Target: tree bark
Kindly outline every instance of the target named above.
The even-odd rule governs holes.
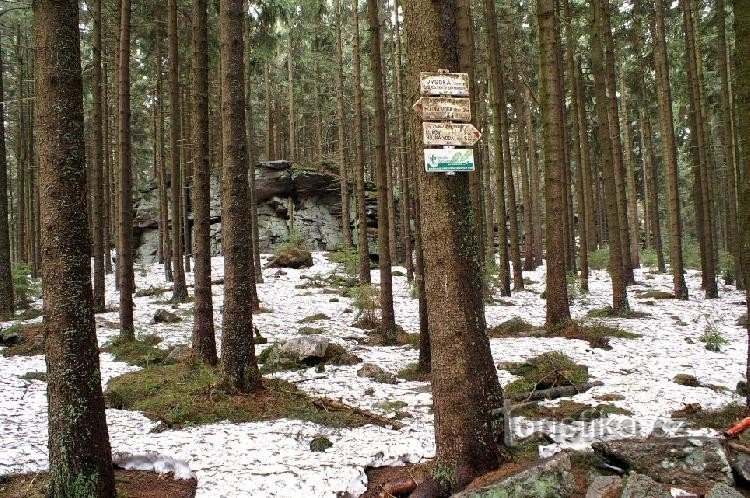
[[[5,134],[5,112],[3,78],[3,65],[2,54],[0,50],[0,321],[10,320],[14,316],[15,310],[15,303],[13,283],[11,269],[11,246],[9,221],[8,175]]]
[[[292,162],[297,161],[296,142],[296,124],[294,98],[293,60],[292,26],[288,26],[287,40],[288,48],[287,64],[288,68],[288,135],[289,148],[288,151],[288,160]]]
[[[342,208],[342,224],[344,247],[348,252],[352,245],[352,238],[350,214],[350,203],[348,170],[345,157],[345,116],[344,112],[343,65],[342,30],[341,0],[335,0],[334,6],[335,14],[336,44],[336,78],[335,82],[337,127],[338,139],[337,149],[340,184],[340,192]]]
[[[639,222],[637,206],[635,176],[632,149],[632,136],[628,106],[629,102],[628,97],[628,91],[626,87],[623,72],[621,75],[621,89],[620,93],[622,110],[621,114],[624,145],[623,149],[626,181],[626,194],[629,229],[629,247],[631,267],[635,268],[640,267],[640,260],[639,255],[640,249]]]
[[[27,216],[26,199],[26,152],[25,141],[26,123],[24,107],[25,95],[23,82],[24,78],[24,62],[21,50],[20,24],[17,28],[15,52],[17,65],[16,90],[17,94],[17,124],[15,141],[16,141],[16,224],[16,242],[17,246],[16,253],[17,261],[21,263],[28,263],[27,228],[26,220]]]
[[[174,281],[172,301],[177,302],[183,302],[187,299],[188,295],[183,264],[183,248],[181,230],[181,214],[180,210],[181,188],[180,153],[179,143],[180,139],[180,119],[179,66],[177,15],[176,0],[168,0],[168,57],[169,61],[168,72],[170,111],[170,156],[171,172],[170,176],[172,244],[172,266]]]
[[[563,118],[559,83],[560,75],[557,63],[560,48],[557,43],[559,28],[555,13],[555,0],[537,0],[536,4],[539,29],[539,51],[540,83],[544,136],[544,187],[546,203],[546,216],[547,228],[545,245],[547,266],[546,279],[546,327],[561,327],[570,320],[566,273],[565,250],[566,241],[563,226],[567,214],[564,207],[565,190],[563,184],[565,164],[563,148],[563,138],[560,132],[559,124]]]
[[[684,277],[684,271],[682,249],[682,224],[680,212],[679,185],[679,179],[673,120],[671,89],[665,37],[664,10],[663,0],[654,0],[655,19],[651,26],[652,37],[654,41],[654,55],[656,70],[656,79],[657,95],[660,112],[660,126],[663,157],[667,187],[669,226],[670,267],[673,275],[673,287],[675,296],[679,299],[688,300],[688,292]]]
[[[90,241],[87,217],[83,100],[80,53],[78,1],[39,0],[33,3],[35,60],[34,67],[36,117],[38,132],[37,147],[42,185],[41,207],[42,215],[43,284],[45,343],[47,371],[49,455],[50,469],[49,496],[86,496],[105,498],[115,497],[114,478],[101,384],[91,282]]]
[[[192,98],[193,102],[192,123],[193,165],[193,212],[195,232],[195,245],[194,292],[195,300],[193,312],[194,320],[192,335],[192,347],[195,354],[209,365],[216,365],[217,355],[213,318],[213,308],[211,284],[210,233],[210,178],[208,109],[209,105],[207,18],[207,0],[192,0]]]
[[[221,371],[222,383],[229,391],[245,393],[256,391],[262,388],[262,381],[255,354],[253,324],[251,286],[254,282],[253,275],[252,255],[247,241],[253,236],[249,216],[249,199],[247,175],[247,140],[245,132],[244,55],[243,24],[244,11],[243,0],[220,0],[219,27],[221,69],[223,140],[222,210],[225,295],[223,311],[223,330],[221,350]]]
[[[367,229],[367,220],[365,198],[365,182],[364,177],[365,173],[364,154],[362,97],[361,75],[359,21],[359,13],[358,0],[352,0],[353,18],[353,49],[354,97],[354,112],[355,158],[356,168],[355,184],[357,208],[358,234],[359,281],[362,286],[371,282],[369,253]]]
[[[590,236],[589,231],[592,227],[590,217],[592,215],[591,196],[590,172],[591,168],[590,159],[590,145],[588,133],[588,124],[584,100],[585,96],[580,66],[576,65],[572,78],[572,83],[574,87],[573,118],[577,123],[578,140],[580,145],[580,159],[576,173],[576,189],[579,219],[578,218],[580,248],[579,253],[580,287],[582,292],[588,292],[588,276],[589,270],[588,257]]]
[[[132,223],[132,196],[130,100],[130,28],[131,9],[130,0],[121,0],[120,29],[119,68],[118,72],[119,78],[119,136],[118,140],[119,156],[118,182],[119,186],[118,249],[118,260],[117,269],[119,274],[120,294],[120,337],[125,340],[131,340],[135,338],[133,314],[133,296],[134,290]]]
[[[428,314],[432,355],[432,381],[436,429],[436,465],[449,477],[442,482],[445,491],[456,491],[466,486],[473,478],[497,467],[499,456],[490,414],[491,410],[502,406],[502,395],[485,333],[477,233],[468,192],[468,179],[466,175],[427,174],[422,170],[420,177],[421,228],[423,241]],[[420,70],[454,69],[458,68],[458,29],[455,22],[456,2],[451,0],[407,0],[404,15],[410,62],[409,88],[412,101],[416,100]],[[412,132],[418,137],[421,126],[416,116],[412,121]]]
[[[104,246],[102,222],[103,212],[103,178],[102,155],[103,148],[102,127],[102,65],[101,61],[102,45],[102,29],[101,0],[93,0],[93,48],[92,91],[93,96],[92,109],[93,155],[91,159],[91,176],[93,191],[92,214],[93,225],[92,229],[93,237],[92,241],[93,263],[93,288],[94,312],[99,313],[105,310]]]
[[[162,39],[161,23],[157,22],[155,30],[156,85],[157,103],[156,101],[157,120],[158,191],[159,197],[159,223],[161,235],[162,252],[164,259],[165,282],[173,282],[170,230],[169,232],[169,208],[167,188],[167,179],[165,146],[164,113],[162,82],[163,67],[161,47]]]

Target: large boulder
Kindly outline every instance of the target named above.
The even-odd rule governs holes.
[[[691,438],[687,437],[667,438],[655,437],[641,440],[618,440],[592,443],[592,448],[606,459],[612,461],[619,466],[646,475],[660,483],[699,487],[712,482],[719,482],[732,485],[734,481],[725,451],[717,438]]]
[[[456,498],[491,498],[495,497],[514,498],[564,498],[573,496],[575,489],[575,480],[571,470],[571,463],[569,455],[563,452],[512,475],[503,477],[496,481],[484,484],[480,487],[469,489],[453,496]]]
[[[267,267],[272,268],[289,268],[298,269],[313,266],[313,260],[310,251],[298,248],[287,248],[282,250],[277,254],[268,262]]]
[[[326,337],[308,335],[290,338],[281,345],[281,352],[293,358],[297,361],[302,361],[311,358],[324,358],[327,349],[329,345],[329,341]]]
[[[153,319],[154,323],[165,323],[169,324],[181,322],[182,320],[179,316],[164,309],[158,309],[155,313]]]
[[[722,483],[718,483],[713,486],[705,496],[705,498],[743,498],[742,494],[734,488]]]
[[[622,478],[618,476],[597,476],[589,486],[586,493],[585,498],[605,498],[611,496],[618,491],[622,489]]]
[[[274,197],[287,197],[291,196],[293,187],[291,168],[291,162],[280,160],[278,161],[269,161],[258,163],[255,168],[256,182],[256,198],[259,203],[264,202]]]
[[[633,473],[626,478],[626,482],[620,498],[672,498],[671,492],[663,487],[647,476],[636,473]]]

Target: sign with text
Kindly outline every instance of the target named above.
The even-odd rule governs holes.
[[[469,147],[473,146],[481,137],[481,132],[469,123],[445,123],[423,122],[423,142],[425,146],[434,146],[441,145],[446,146]]]
[[[421,95],[432,96],[444,96],[469,97],[469,80],[468,73],[464,73],[420,72],[420,91]]]
[[[468,172],[475,171],[473,149],[424,149],[425,168],[426,172],[438,172],[442,173],[459,172]]]
[[[421,118],[426,121],[455,121],[466,122],[471,121],[471,107],[469,98],[437,97],[422,97],[414,104],[413,109],[420,114]]]

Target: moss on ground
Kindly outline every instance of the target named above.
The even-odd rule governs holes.
[[[709,428],[721,431],[725,431],[746,417],[750,415],[750,409],[747,407],[738,403],[731,403],[721,408],[708,410],[700,408],[689,410],[683,412],[684,417],[688,424],[693,428]]]
[[[264,379],[262,391],[249,395],[231,395],[218,388],[220,379],[217,371],[199,362],[188,362],[169,365],[155,365],[114,378],[108,384],[104,395],[110,408],[142,411],[149,418],[161,421],[171,428],[212,423],[226,420],[233,423],[252,422],[289,418],[308,421],[334,427],[358,427],[375,422],[372,418],[352,408],[332,409],[326,404],[300,391],[292,384],[279,379]]]
[[[306,317],[299,320],[298,323],[305,324],[323,320],[329,320],[330,318],[329,316],[324,313],[317,313]]]
[[[353,365],[363,361],[358,357],[350,353],[341,345],[334,343],[329,343],[327,347],[323,358],[311,358],[300,361],[296,356],[285,353],[281,348],[281,343],[274,343],[262,351],[258,358],[258,362],[261,366],[261,373],[271,373],[280,371],[299,370],[308,368],[322,364],[334,365],[338,366],[343,365]]]
[[[575,363],[564,353],[557,351],[553,351],[532,358],[523,363],[507,363],[498,365],[499,368],[509,371],[513,375],[522,377],[514,381],[504,387],[504,391],[509,394],[524,394],[533,391],[568,385],[581,385],[587,383],[589,378],[587,367]]]
[[[47,380],[47,376],[46,372],[40,371],[35,371],[31,372],[28,372],[19,377],[24,380],[36,380],[44,382],[48,381]]]
[[[587,314],[587,316],[593,318],[614,318],[637,319],[645,318],[651,316],[648,313],[630,310],[623,312],[617,312],[610,306],[604,306],[606,307],[590,310]]]
[[[625,331],[618,327],[605,325],[600,323],[593,322],[584,324],[572,321],[562,327],[547,331],[547,335],[549,336],[583,340],[589,342],[590,347],[608,350],[612,348],[609,342],[609,338],[614,338],[633,339],[641,337],[641,335]]]
[[[636,290],[634,293],[637,299],[655,299],[660,300],[673,299],[675,298],[674,294],[665,291],[653,290],[646,291]]]
[[[487,335],[492,338],[513,337],[526,334],[534,329],[532,325],[521,318],[517,317],[514,317],[506,321],[505,321],[498,325],[487,330]]]
[[[512,411],[513,416],[522,416],[529,419],[536,420],[542,420],[540,419],[562,421],[566,420],[579,421],[589,421],[605,417],[612,414],[633,415],[631,411],[609,404],[602,404],[595,406],[566,399],[560,401],[558,405],[554,406],[541,405],[537,403],[533,403]]]
[[[165,362],[169,353],[169,351],[156,347],[162,340],[158,335],[144,335],[135,340],[123,340],[118,337],[106,344],[101,350],[112,354],[117,361],[121,361],[136,366],[144,367]]]
[[[22,310],[14,316],[13,321],[23,321],[32,320],[44,315],[43,314],[42,310],[30,307]]]
[[[418,363],[414,362],[409,364],[398,372],[396,376],[399,378],[409,381],[417,381],[428,382],[432,379],[430,373],[425,373],[420,371]]]
[[[154,297],[161,296],[166,293],[170,291],[170,289],[158,287],[150,287],[146,288],[137,290],[134,295],[136,297]]]
[[[45,354],[44,341],[44,325],[40,323],[38,324],[30,324],[24,325],[20,324],[16,324],[2,331],[2,335],[6,338],[13,334],[18,335],[18,341],[7,346],[2,350],[2,355],[6,357],[15,356],[28,356],[41,355]]]

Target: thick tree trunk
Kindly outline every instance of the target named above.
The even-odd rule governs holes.
[[[436,428],[436,465],[445,471],[444,492],[464,488],[473,478],[497,467],[499,458],[490,411],[502,405],[502,395],[485,333],[477,234],[468,191],[468,177],[461,174],[451,176],[422,172],[420,176],[421,228],[423,241],[428,314],[432,349],[432,381]],[[410,75],[409,84],[411,100],[416,100],[420,70],[454,69],[458,68],[458,30],[455,22],[456,4],[453,0],[408,0],[405,4],[404,20],[409,46]],[[421,127],[416,116],[412,121],[412,129],[416,137]]]
[[[255,354],[253,326],[251,287],[254,282],[253,275],[252,255],[248,241],[253,235],[249,218],[249,197],[247,175],[247,141],[245,132],[244,57],[243,24],[243,0],[220,0],[219,30],[221,65],[223,140],[222,211],[225,289],[222,325],[221,366],[222,382],[229,391],[248,393],[262,388],[262,381]]]
[[[194,319],[192,338],[192,348],[196,355],[209,365],[217,364],[217,354],[213,318],[213,309],[211,285],[210,232],[210,173],[209,150],[209,127],[208,116],[209,104],[207,20],[207,0],[193,0],[192,9],[192,98],[193,102],[192,123],[193,163],[193,212],[195,232],[195,255],[194,290],[195,300],[193,313]]]
[[[5,112],[3,78],[3,65],[2,54],[0,50],[0,321],[9,320],[13,317],[15,311],[14,298],[14,291],[11,270],[11,246],[9,221],[8,175],[5,134]]]
[[[101,384],[91,282],[89,226],[87,222],[86,181],[83,130],[84,126],[78,7],[78,1],[39,0],[33,3],[35,60],[34,66],[36,116],[39,140],[37,146],[42,184],[41,208],[42,212],[43,296],[45,307],[45,346],[47,370],[49,458],[50,468],[49,496],[110,498],[115,496],[114,478]]]
[[[103,210],[103,178],[102,155],[103,147],[102,126],[102,65],[101,61],[102,47],[102,27],[101,0],[93,0],[93,48],[92,91],[93,96],[92,109],[93,155],[91,159],[91,178],[93,190],[92,213],[92,227],[93,237],[92,241],[93,263],[93,289],[94,309],[95,313],[103,312],[105,308],[104,241],[102,224]]]
[[[119,103],[118,138],[119,160],[118,176],[119,192],[118,241],[117,268],[119,276],[120,304],[119,314],[120,320],[120,335],[122,339],[131,340],[135,338],[133,314],[133,296],[134,290],[132,222],[132,197],[130,99],[130,28],[131,9],[130,0],[121,0],[118,72],[119,78]]]
[[[378,12],[377,0],[367,0],[368,16],[371,35],[370,45],[371,67],[374,84],[375,129],[374,138],[378,217],[378,241],[380,284],[381,330],[384,339],[387,344],[395,343],[396,327],[393,304],[390,234],[390,218],[391,210],[389,206],[388,195],[387,161],[385,150],[386,128],[385,123],[386,119],[384,105],[384,80],[380,42],[380,26]]]
[[[608,230],[610,255],[609,260],[609,270],[612,282],[613,296],[613,303],[612,307],[615,313],[626,313],[629,309],[626,286],[626,276],[623,261],[622,247],[620,239],[622,232],[619,228],[618,204],[617,187],[615,177],[615,171],[616,167],[610,139],[610,118],[607,105],[609,101],[607,97],[602,48],[602,34],[604,26],[602,22],[602,6],[600,0],[592,1],[594,13],[591,29],[592,71],[594,78],[597,117],[599,134],[604,190],[606,218]]]
[[[546,327],[560,327],[570,320],[566,275],[565,250],[566,241],[563,226],[567,214],[564,208],[564,199],[565,191],[563,183],[565,165],[563,149],[563,138],[560,132],[559,124],[563,118],[559,81],[560,77],[559,68],[556,62],[559,56],[557,43],[559,28],[555,14],[555,0],[537,0],[536,7],[539,27],[540,87],[544,137],[544,187],[546,203],[546,215],[547,229],[545,246],[547,266],[546,279]]]
[[[671,90],[665,38],[664,11],[663,0],[654,0],[655,19],[651,27],[652,36],[654,40],[654,55],[656,70],[656,81],[657,95],[660,112],[660,124],[662,149],[667,189],[669,224],[670,267],[673,275],[673,287],[675,296],[679,299],[688,300],[688,292],[684,277],[684,273],[682,249],[682,226],[680,210],[678,165],[674,131]]]
[[[354,99],[354,115],[355,155],[356,170],[355,175],[355,184],[357,211],[358,241],[357,245],[359,261],[359,282],[363,285],[371,282],[365,197],[365,176],[364,151],[362,94],[361,77],[359,21],[359,13],[358,0],[352,0],[353,18],[353,47]]]
[[[181,180],[180,157],[180,119],[179,66],[177,15],[176,0],[168,0],[168,55],[169,61],[168,72],[170,111],[170,156],[171,172],[170,176],[172,244],[172,267],[174,280],[172,301],[177,302],[184,302],[188,295],[183,264],[183,248],[181,232],[181,214],[180,210],[181,198]]]

